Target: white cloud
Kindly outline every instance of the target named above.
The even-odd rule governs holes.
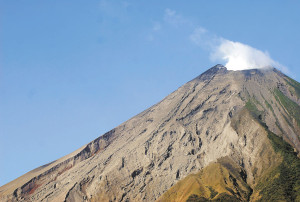
[[[263,52],[248,45],[240,43],[241,42],[235,42],[228,40],[224,39],[220,39],[220,43],[212,53],[211,57],[214,61],[219,59],[223,60],[227,62],[225,66],[229,69],[232,70],[248,69],[259,68],[264,68],[276,65],[277,63],[271,59],[268,53],[267,52]]]
[[[287,73],[288,72],[287,68],[271,58],[268,52],[264,52],[245,44],[238,42],[231,41],[214,35],[210,33],[205,29],[201,27],[194,30],[194,32],[190,36],[190,40],[197,45],[203,47],[201,48],[207,49],[210,53],[210,58],[212,61],[225,62],[225,66],[230,70],[234,70],[255,69],[275,67]]]

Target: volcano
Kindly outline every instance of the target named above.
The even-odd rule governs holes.
[[[216,65],[194,79],[185,84],[158,103],[96,139],[74,152],[62,158],[31,171],[0,188],[0,201],[7,201],[193,201],[300,201],[300,84],[274,68],[231,71],[221,65]]]

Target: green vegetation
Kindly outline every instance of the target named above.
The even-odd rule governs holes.
[[[246,108],[250,110],[251,112],[258,113],[259,112],[256,106],[252,101],[253,100],[249,99],[246,104]]]
[[[276,118],[276,122],[275,123],[277,127],[278,127],[282,134],[284,133],[284,132],[279,123],[277,117],[274,118]]]
[[[209,186],[210,194],[210,198],[213,199],[218,193],[218,192],[214,190],[211,186]]]
[[[294,128],[292,123],[290,121],[283,113],[282,115],[283,117],[287,123],[290,127]]]
[[[241,200],[240,201],[237,197],[224,193],[221,194],[215,199],[212,201],[227,202],[240,202]]]
[[[187,198],[186,202],[208,202],[209,200],[204,197],[201,197],[195,194],[191,194],[193,195],[190,195],[188,199]]]
[[[298,98],[300,98],[300,83],[299,83],[296,81],[290,78],[287,78],[285,79],[288,84],[294,88],[294,91]]]
[[[267,108],[269,108],[272,112],[274,115],[274,111],[271,105],[265,100],[265,105],[266,103]]]
[[[247,101],[247,102],[245,106],[252,114],[256,119],[259,118],[257,119],[262,120],[263,112],[264,111],[257,110],[259,109],[255,106],[258,104],[260,105],[260,103],[253,97],[251,98]]]
[[[268,103],[266,99],[265,102],[265,103],[268,109],[269,108],[272,112],[273,116],[276,120],[275,124],[281,132],[283,134],[284,133],[283,130],[280,125],[278,120],[277,116],[276,116],[273,108],[269,102]],[[273,103],[273,101],[271,100],[272,105]]]
[[[282,93],[280,90],[276,89],[275,90],[274,92],[276,100],[280,102],[283,107],[287,110],[288,114],[292,116],[296,121],[299,127],[300,127],[300,106],[294,102]]]
[[[253,96],[252,98],[248,100],[245,106],[249,111],[253,117],[254,118],[259,122],[266,128],[268,126],[263,122],[264,118],[264,111],[260,111],[256,106],[257,104],[260,105],[261,105]]]
[[[194,194],[190,195],[186,202],[237,202],[242,201],[237,198],[237,197],[230,195],[226,193],[222,193],[215,199],[211,200],[204,197],[200,197],[200,196]]]
[[[277,167],[272,170],[268,175],[261,179],[255,189],[260,191],[261,198],[260,201],[300,201],[300,159],[296,155],[292,147],[280,137],[269,131],[268,132],[268,136],[275,151],[275,152],[280,154],[283,158],[282,163]]]
[[[268,133],[268,137],[270,141],[275,152],[280,154],[283,158],[282,162],[269,173],[266,176],[262,177],[255,188],[255,191],[259,191],[261,197],[259,201],[300,201],[300,160],[297,156],[292,146],[286,142],[280,137],[269,131],[265,123],[260,119],[257,120],[264,126]],[[277,88],[275,91],[275,97],[280,104],[286,109],[288,113],[296,119],[298,124],[300,120],[300,107],[295,103],[287,97],[280,91]],[[256,108],[256,106],[252,100],[250,100],[246,103],[246,107],[256,119],[261,112]],[[267,107],[270,107],[268,102],[266,102]]]

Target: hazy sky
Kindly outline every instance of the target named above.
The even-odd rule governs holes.
[[[300,1],[257,0],[253,1],[222,0],[156,1],[143,0],[129,1],[89,0],[0,0],[0,186],[33,169],[63,156],[75,150],[159,101],[177,88],[217,63],[224,63],[235,67],[240,64],[251,65],[269,64],[276,65],[295,79],[300,81],[300,57],[299,53],[300,41]],[[243,53],[236,58],[232,57],[236,52]],[[242,63],[236,63],[242,59]]]

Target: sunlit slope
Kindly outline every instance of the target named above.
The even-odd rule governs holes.
[[[106,133],[72,154],[41,168],[28,173],[0,188],[0,201],[98,201],[155,201],[159,199],[163,200],[167,194],[167,199],[182,200],[260,200],[265,201],[269,198],[286,201],[297,200],[299,189],[298,160],[297,156],[300,150],[300,128],[299,124],[300,84],[275,69],[270,69],[235,71],[228,71],[223,65],[217,65],[182,86],[158,103]],[[171,187],[180,191],[174,196],[169,192]],[[178,181],[182,184],[177,186]]]
[[[159,201],[186,201],[190,202],[203,201],[300,201],[300,160],[295,149],[292,146],[269,130],[267,125],[263,121],[263,115],[265,112],[257,109],[258,101],[253,102],[254,98],[250,98],[244,107],[232,120],[232,126],[238,134],[247,134],[245,130],[249,127],[249,122],[253,122],[260,126],[260,130],[255,132],[263,134],[266,138],[262,139],[264,142],[260,150],[258,161],[252,166],[252,170],[254,181],[247,181],[247,175],[244,170],[244,166],[240,164],[236,164],[232,159],[225,157],[217,160],[217,162],[210,164],[195,174],[191,174],[177,183],[160,197]],[[283,100],[287,102],[293,102],[283,94],[278,92],[273,94],[278,101]],[[296,103],[291,107],[299,107]]]
[[[173,201],[175,202],[199,200],[213,200],[225,198],[229,198],[233,200],[247,200],[251,196],[252,190],[247,184],[243,178],[241,174],[241,169],[231,159],[227,158],[223,158],[214,163],[210,164],[199,172],[195,174],[188,175],[187,177],[180,181],[163,195],[158,201]]]

